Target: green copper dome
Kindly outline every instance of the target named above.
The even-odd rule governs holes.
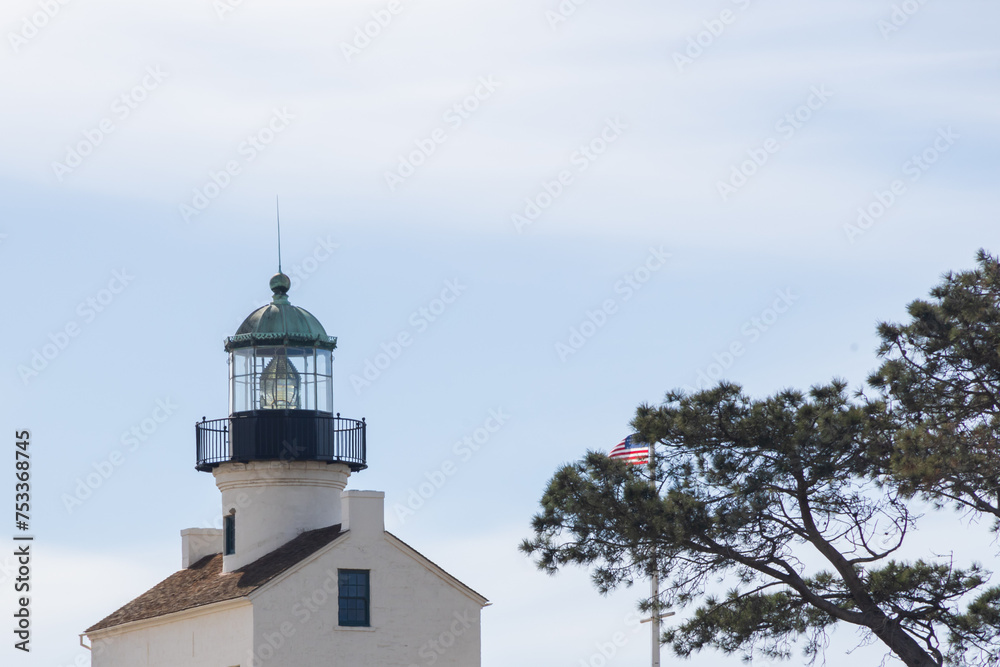
[[[270,287],[273,292],[272,302],[256,310],[247,317],[233,336],[226,339],[225,346],[226,351],[258,345],[299,345],[330,350],[336,349],[337,338],[328,336],[319,320],[305,309],[291,305],[286,295],[292,282],[285,274],[279,273],[271,278]]]

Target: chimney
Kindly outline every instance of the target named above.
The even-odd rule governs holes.
[[[182,567],[186,569],[206,556],[223,553],[223,533],[222,529],[204,528],[189,528],[181,531],[182,543]]]
[[[349,530],[353,533],[360,536],[368,536],[381,535],[384,531],[384,492],[365,490],[346,490],[341,493],[342,505],[342,530]]]

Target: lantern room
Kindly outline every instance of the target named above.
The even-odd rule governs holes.
[[[229,355],[229,418],[222,420],[204,420],[197,425],[198,469],[208,471],[225,461],[284,460],[318,460],[347,463],[356,471],[365,468],[365,422],[341,418],[333,412],[333,352],[337,344],[336,338],[328,336],[320,321],[308,311],[290,303],[287,295],[291,285],[289,277],[280,272],[271,278],[272,301],[249,315],[234,335],[225,340],[225,349]]]
[[[251,313],[233,336],[226,340],[226,349],[229,353],[230,385],[230,415],[260,410],[311,410],[333,413],[332,351],[336,348],[336,338],[329,337],[317,318],[304,309],[291,305],[287,296],[291,280],[280,272],[271,279],[270,286],[273,292],[272,302]]]

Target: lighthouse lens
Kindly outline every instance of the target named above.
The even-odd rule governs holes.
[[[260,408],[265,409],[299,409],[300,377],[298,372],[287,356],[280,355],[272,358],[265,368],[260,379]]]

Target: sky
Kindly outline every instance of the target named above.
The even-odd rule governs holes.
[[[335,410],[368,421],[368,469],[352,477],[348,487],[386,491],[387,528],[494,602],[483,614],[483,665],[596,665],[600,647],[621,630],[628,638],[607,665],[643,664],[649,653],[648,631],[627,621],[646,585],[601,597],[578,568],[548,577],[517,551],[549,477],[562,465],[620,441],[637,406],[725,377],[757,397],[844,377],[856,389],[876,365],[876,322],[898,319],[948,271],[970,268],[979,247],[997,251],[1000,101],[997,84],[999,6],[982,0],[793,2],[786,0],[634,1],[190,0],[141,4],[118,0],[6,0],[1,10],[0,263],[7,301],[0,372],[4,450],[13,451],[15,430],[31,431],[36,643],[30,656],[3,646],[4,664],[58,667],[89,664],[77,634],[180,567],[180,529],[217,523],[220,497],[211,477],[194,469],[194,421],[227,414],[226,336],[270,296],[267,282],[276,269],[275,196],[281,196],[283,262],[293,303],[311,310],[337,338]],[[908,553],[914,557],[951,547],[957,558],[999,568],[987,524],[928,509]],[[876,664],[883,652],[842,627],[827,648],[826,665]],[[456,455],[455,443],[474,436],[494,413],[504,424],[470,457]],[[742,664],[710,650],[685,662],[693,666]],[[450,461],[457,472],[422,498],[419,489]],[[0,559],[4,611],[13,608],[8,559]],[[664,649],[664,664],[683,664]]]

